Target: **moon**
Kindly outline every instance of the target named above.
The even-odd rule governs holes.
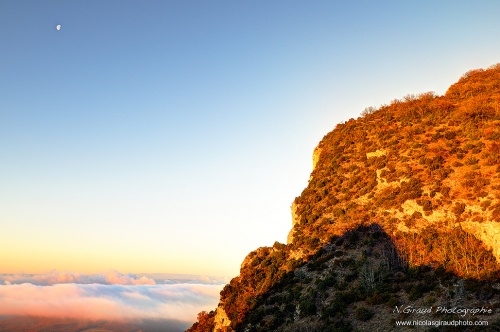
[[[56,30],[60,31],[59,30],[61,29],[61,25],[59,23],[56,27]]]

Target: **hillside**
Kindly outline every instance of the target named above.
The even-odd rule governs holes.
[[[497,327],[499,301],[500,214],[500,65],[468,72],[441,97],[431,93],[407,96],[376,109],[368,107],[359,118],[339,124],[325,136],[314,151],[313,168],[308,185],[292,205],[292,225],[287,244],[275,243],[273,247],[260,248],[248,255],[242,264],[240,272],[222,291],[219,307],[212,313],[200,313],[199,320],[189,331],[314,331],[397,330],[393,310],[399,305],[434,308],[439,306],[486,307],[493,311],[486,317],[491,331]],[[420,318],[435,319],[436,313],[428,313]]]

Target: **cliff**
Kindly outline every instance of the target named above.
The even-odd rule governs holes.
[[[441,97],[431,93],[407,96],[376,109],[368,107],[359,118],[339,124],[321,140],[313,155],[313,168],[308,185],[292,205],[292,227],[286,244],[275,243],[273,247],[260,248],[248,255],[241,267],[240,274],[225,287],[212,325],[195,324],[189,331],[315,331],[332,330],[331,326],[343,331],[358,330],[388,330],[396,327],[390,314],[397,304],[428,305],[485,305],[495,309],[499,301],[500,215],[500,65],[468,72]],[[461,297],[451,298],[448,293],[458,294],[456,287],[461,287]],[[429,287],[419,283],[418,278],[428,280]],[[481,289],[488,289],[488,296],[481,295]],[[498,319],[495,314],[488,319]]]

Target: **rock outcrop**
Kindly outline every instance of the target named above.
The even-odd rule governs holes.
[[[224,309],[221,305],[216,309],[216,313],[214,319],[214,332],[222,332],[231,331],[232,329],[230,328],[231,322]]]
[[[314,149],[313,153],[312,162],[312,172],[315,169],[320,157],[322,149],[319,145]]]

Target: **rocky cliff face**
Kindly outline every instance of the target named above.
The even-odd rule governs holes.
[[[338,234],[338,230],[358,224],[375,221],[402,244],[420,236],[428,228],[438,229],[442,233],[447,233],[457,227],[478,239],[500,259],[498,236],[500,229],[500,69],[496,66],[488,70],[470,71],[448,90],[445,96],[438,97],[431,93],[405,97],[355,120],[340,124],[319,143],[320,155],[308,186],[295,201],[295,213],[302,219],[294,225],[293,242],[300,246],[309,243],[311,236],[326,244],[331,234]],[[428,259],[420,258],[414,264],[445,263],[448,257],[442,254],[428,252]]]
[[[222,306],[220,306],[216,309],[216,313],[214,319],[214,327],[213,331],[222,331],[231,330],[230,326],[231,322]]]
[[[294,201],[293,203],[292,201],[291,209],[292,223],[292,227],[287,237],[287,244],[291,244],[293,242],[293,238],[294,228],[299,222],[300,221],[299,216],[297,212],[297,206]]]
[[[345,319],[333,323],[346,325],[346,332],[356,326],[356,319],[369,321],[369,312],[383,320],[373,306],[394,299],[391,305],[403,301],[421,301],[420,297],[407,294],[414,287],[411,268],[428,267],[433,270],[426,276],[446,282],[461,282],[466,278],[491,285],[498,279],[500,251],[500,65],[484,70],[469,71],[441,97],[428,92],[417,96],[411,95],[376,109],[371,108],[358,119],[339,124],[321,140],[313,155],[313,168],[308,185],[292,205],[292,227],[286,245],[277,243],[272,247],[260,248],[249,254],[242,265],[240,273],[221,293],[221,300],[217,314],[219,323],[214,330],[261,331],[277,330],[302,331],[300,324],[309,324],[309,329],[322,331],[335,308],[343,313],[342,305],[336,307],[333,302],[346,306]],[[338,240],[346,234],[367,227],[379,235],[347,248]],[[353,303],[340,300],[344,281],[366,289]],[[408,281],[408,292],[387,285],[398,281],[398,277]],[[379,248],[394,248],[375,255],[368,268],[363,267],[371,253]],[[386,260],[395,252],[402,263],[391,269]],[[445,301],[446,295],[435,287],[433,301]],[[373,281],[367,290],[364,283],[377,273],[383,273],[378,277],[381,284]],[[318,283],[329,289],[326,297],[318,296]],[[373,300],[375,294],[386,294],[383,300]],[[314,308],[306,306],[308,301],[314,301]],[[383,245],[377,242],[380,237],[386,239]],[[291,317],[286,310],[291,310],[297,314]],[[375,290],[383,284],[384,290]],[[358,251],[362,246],[366,253]]]

